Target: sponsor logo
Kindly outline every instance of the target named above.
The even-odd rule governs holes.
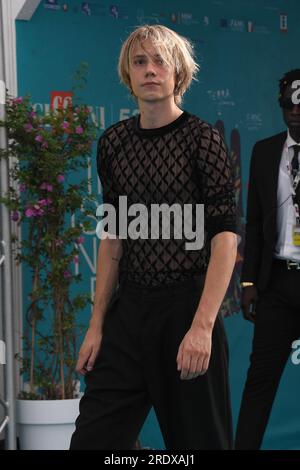
[[[244,32],[246,28],[245,27],[245,23],[243,20],[235,19],[227,19],[223,18],[221,19],[220,20],[220,27],[223,29],[227,29],[234,32]]]
[[[194,24],[198,24],[200,22],[199,21],[195,19],[192,13],[186,12],[178,12],[174,13],[175,12],[171,13],[171,22],[174,23],[188,25]]]
[[[226,106],[235,106],[235,102],[233,100],[229,89],[227,87],[226,89],[208,90],[207,93],[212,101],[219,105]]]
[[[44,7],[45,8],[55,10],[60,10],[61,8],[60,4],[59,6],[57,0],[45,0]]]
[[[114,4],[109,6],[109,16],[117,20],[122,19],[128,19],[128,15],[125,14],[123,7],[121,7],[118,5],[117,5]]]
[[[91,16],[92,12],[90,3],[88,2],[83,2],[81,5],[81,12],[87,15],[87,16]]]
[[[246,128],[250,131],[254,131],[259,130],[262,126],[263,122],[261,113],[247,113],[246,116]]]
[[[283,32],[287,32],[288,30],[287,19],[287,15],[285,14],[280,14],[280,31]]]
[[[54,93],[53,97],[51,94],[51,103],[33,103],[33,108],[35,112],[42,114],[46,114],[50,112],[50,110],[54,110],[59,108],[68,106],[69,98],[64,96],[65,92],[52,92]],[[105,106],[92,106],[88,106],[90,111],[90,115],[93,122],[98,129],[103,130],[107,127],[106,125],[106,121]],[[71,93],[66,93],[68,95]],[[121,109],[120,112],[121,115]]]
[[[53,91],[52,93],[51,91],[50,102],[50,109],[65,109],[69,106],[72,106],[72,101],[73,93],[71,92],[65,92]]]
[[[250,33],[269,34],[270,32],[266,26],[264,25],[256,25],[252,20],[248,20],[244,21],[239,19],[230,19],[222,18],[219,23],[222,30],[227,30],[233,32],[246,32]]]
[[[119,9],[117,5],[110,5],[109,8],[109,15],[116,19],[120,18],[119,17]]]
[[[249,32],[253,32],[254,26],[252,21],[248,21],[247,24],[247,31]]]
[[[92,2],[81,2],[81,3],[73,8],[74,13],[80,13],[86,16],[105,16],[105,7],[103,4]]]

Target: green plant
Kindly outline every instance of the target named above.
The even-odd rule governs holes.
[[[28,96],[14,99],[7,95],[5,122],[0,120],[0,126],[6,126],[8,139],[8,149],[0,149],[0,158],[9,159],[10,175],[9,191],[0,200],[11,210],[11,218],[22,227],[23,237],[19,239],[15,236],[13,240],[17,263],[26,263],[32,275],[32,279],[26,315],[26,326],[23,339],[23,354],[19,358],[21,362],[21,372],[29,383],[29,389],[21,393],[20,398],[37,399],[56,399],[73,398],[76,381],[75,365],[77,354],[77,340],[79,333],[76,316],[90,301],[89,295],[78,293],[73,296],[74,284],[80,280],[80,276],[72,274],[72,263],[78,263],[79,246],[83,241],[82,232],[92,229],[87,216],[94,213],[95,199],[89,192],[90,181],[82,175],[83,169],[88,167],[96,132],[95,126],[92,122],[89,109],[84,105],[70,105],[66,108],[51,110],[48,114],[40,115],[35,112]]]

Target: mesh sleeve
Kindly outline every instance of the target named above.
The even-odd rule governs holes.
[[[105,137],[101,136],[98,142],[97,151],[97,172],[101,183],[102,189],[102,195],[103,203],[112,205],[114,209],[115,215],[115,223],[113,223],[108,226],[107,224],[103,225],[103,229],[109,233],[113,235],[119,235],[119,209],[119,195],[117,190],[115,184],[112,174],[111,163],[111,159],[105,143]],[[104,216],[108,214],[105,212]]]
[[[198,157],[198,167],[201,177],[205,219],[205,229],[209,241],[217,234],[224,231],[228,231],[237,233],[237,212],[232,170],[227,150],[224,142],[217,129],[208,126],[201,135]]]

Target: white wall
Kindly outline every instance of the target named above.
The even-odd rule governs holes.
[[[11,95],[17,96],[18,92],[17,87],[16,45],[15,19],[26,20],[30,20],[41,0],[0,0],[2,8],[3,23],[0,27],[3,31],[5,63],[5,69],[6,87]],[[19,352],[20,348],[22,325],[22,311],[21,307],[22,303],[21,274],[21,270],[13,265],[13,271],[14,311],[14,330],[15,350]],[[0,396],[6,400],[4,388],[4,366],[0,364]],[[16,384],[17,392],[19,389],[19,374],[18,367],[16,364]],[[0,308],[0,339],[3,339],[3,334],[1,312]],[[3,411],[1,406],[0,411],[0,422],[3,418]],[[4,439],[4,431],[0,435],[0,439]]]
[[[13,5],[12,6],[13,17],[16,18],[22,7],[23,7],[27,0],[2,0],[2,2],[9,2]]]

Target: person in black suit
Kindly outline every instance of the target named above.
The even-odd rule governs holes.
[[[300,335],[300,227],[299,218],[300,196],[300,186],[297,182],[300,177],[299,161],[300,157],[300,117],[299,90],[295,87],[300,79],[300,68],[286,73],[279,83],[280,87],[279,102],[288,130],[256,143],[253,149],[250,168],[244,260],[241,279],[242,289],[242,309],[244,318],[254,323],[254,333],[250,363],[238,420],[235,449],[259,449],[261,445],[280,379],[291,350],[291,345]]]

